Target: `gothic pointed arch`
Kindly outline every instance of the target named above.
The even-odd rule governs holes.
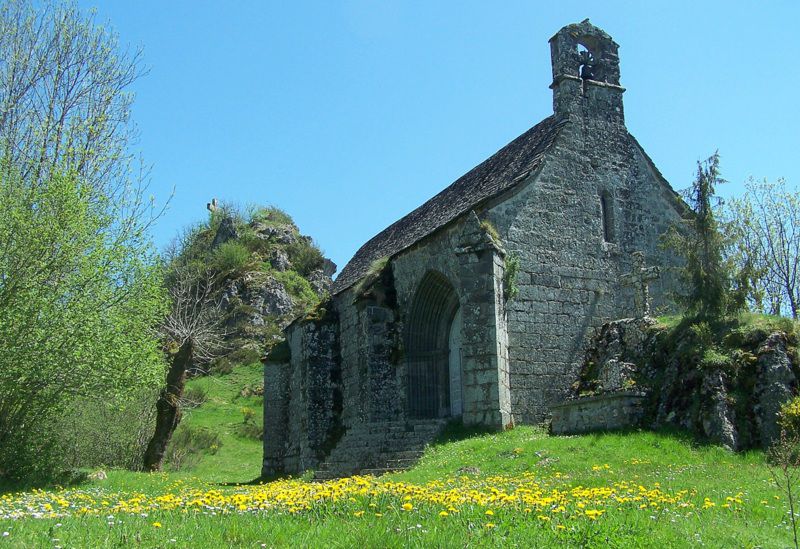
[[[459,309],[459,299],[454,287],[444,275],[437,271],[428,271],[421,280],[414,296],[406,323],[407,397],[407,410],[410,417],[419,419],[445,417],[451,415],[450,404],[451,396],[450,363],[453,322]]]

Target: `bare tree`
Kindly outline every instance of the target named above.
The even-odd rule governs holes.
[[[220,302],[213,298],[214,279],[212,273],[206,272],[199,276],[191,268],[180,268],[170,275],[170,293],[172,304],[170,313],[163,322],[162,330],[169,357],[169,366],[164,387],[156,404],[156,427],[144,456],[144,469],[150,471],[157,471],[161,469],[168,444],[182,417],[182,401],[188,371],[193,367],[207,363],[222,351],[224,332],[220,324]]]
[[[21,169],[25,179],[31,181],[46,178],[53,169],[72,172],[84,179],[101,185],[124,180],[131,157],[128,146],[134,137],[134,130],[129,121],[133,96],[127,89],[142,73],[139,50],[131,52],[119,49],[118,36],[95,21],[93,13],[85,18],[73,3],[57,4],[46,1],[36,6],[25,0],[7,0],[0,8],[0,49],[3,53],[3,61],[0,65],[0,132],[3,156]]]
[[[730,229],[738,243],[736,253],[741,266],[748,266],[751,270],[751,300],[756,309],[773,314],[789,314],[796,320],[800,314],[800,193],[788,190],[785,181],[781,179],[774,183],[750,179],[746,185],[746,194],[742,197],[731,200],[728,207]]]

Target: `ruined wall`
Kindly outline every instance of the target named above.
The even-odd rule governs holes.
[[[557,435],[583,433],[587,432],[616,430],[639,426],[645,414],[645,402],[646,398],[643,394],[632,391],[627,391],[583,398],[557,405],[552,408],[552,415],[551,432]]]
[[[264,435],[264,459],[261,474],[268,476],[285,473],[294,473],[314,468],[335,445],[341,435],[342,397],[339,351],[339,327],[337,315],[330,309],[321,309],[319,317],[300,320],[288,328],[285,349],[288,361],[278,362],[270,360],[265,364]]]

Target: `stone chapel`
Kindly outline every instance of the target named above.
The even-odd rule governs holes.
[[[553,113],[425,203],[365,243],[336,278],[329,300],[305,317],[296,319],[285,331],[286,340],[265,360],[264,476],[315,470],[320,477],[403,467],[449,420],[503,430],[519,423],[540,423],[548,418],[550,407],[563,401],[581,365],[589,338],[606,320],[634,316],[634,289],[623,282],[635,266],[634,254],[661,268],[661,276],[649,285],[654,307],[667,309],[678,283],[670,268],[678,261],[659,247],[659,237],[686,214],[687,208],[625,126],[618,46],[609,35],[586,20],[563,28],[551,38]]]

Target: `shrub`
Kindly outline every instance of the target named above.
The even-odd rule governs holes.
[[[795,396],[794,398],[782,405],[779,414],[778,424],[791,436],[796,437],[800,436],[800,396]]]
[[[316,270],[323,267],[324,257],[319,248],[309,241],[302,238],[287,247],[287,250],[293,269],[298,272],[301,276],[306,277]]]
[[[240,436],[253,439],[260,440],[263,438],[263,428],[255,419],[255,412],[252,408],[244,407],[241,410],[243,417],[243,422],[237,427],[237,431]]]
[[[700,367],[704,369],[713,370],[724,370],[731,366],[731,358],[725,354],[720,352],[712,347],[705,350],[700,361]]]
[[[245,424],[252,423],[255,417],[255,413],[253,409],[248,407],[242,407],[241,412],[243,416],[243,423]]]
[[[241,347],[232,352],[227,355],[227,359],[233,364],[248,365],[258,363],[260,360],[261,355],[258,349],[251,347]]]
[[[241,272],[251,261],[251,254],[247,247],[237,241],[229,241],[220,245],[214,252],[212,260],[212,264],[214,269],[220,272],[229,273]]]
[[[185,409],[192,409],[200,407],[203,404],[208,401],[209,398],[207,389],[201,387],[193,386],[186,389],[181,399],[181,406]]]
[[[356,285],[354,294],[361,295],[368,291],[374,283],[378,281],[383,275],[390,263],[390,258],[385,256],[373,261],[368,268],[367,272]]]
[[[138,208],[135,197],[118,196],[113,199],[82,179],[57,174],[28,187],[14,175],[12,168],[2,162],[0,182],[0,294],[0,470],[14,479],[41,479],[58,473],[71,463],[86,465],[61,445],[69,425],[90,421],[74,403],[80,401],[102,402],[124,408],[139,391],[157,388],[163,374],[163,362],[153,327],[164,312],[166,300],[160,286],[160,273],[148,241],[140,232],[146,228],[145,219],[118,213]],[[93,461],[92,454],[82,454]]]
[[[252,439],[259,440],[263,439],[264,430],[262,426],[254,422],[249,423],[244,423],[237,426],[237,434],[242,437]]]
[[[172,470],[192,468],[199,462],[203,454],[214,454],[219,450],[221,443],[219,435],[209,429],[193,427],[186,423],[181,423],[174,433],[166,454],[166,461]]]
[[[499,232],[493,224],[489,220],[485,220],[480,222],[480,228],[492,238],[495,242],[500,243],[501,239]]]
[[[280,282],[297,304],[307,308],[317,303],[320,300],[308,281],[297,272],[293,271],[286,271],[282,272],[274,272],[272,275],[276,281]]]
[[[212,361],[209,368],[209,373],[212,375],[227,375],[232,373],[234,366],[233,362],[226,357],[221,357]]]
[[[504,279],[504,297],[507,302],[514,299],[519,295],[519,288],[517,282],[517,278],[520,267],[520,260],[518,254],[512,252],[506,257]]]
[[[250,220],[268,224],[281,225],[294,225],[294,221],[289,214],[279,208],[273,206],[261,207],[254,207],[250,206],[248,212]]]
[[[130,398],[126,404],[92,398],[77,399],[54,427],[59,438],[58,446],[61,456],[60,469],[67,470],[96,467],[116,467],[134,470],[141,468],[143,454],[153,430],[157,392],[144,392],[139,396]]]
[[[689,331],[695,344],[699,347],[707,347],[712,345],[714,340],[714,335],[708,322],[698,322],[690,325],[689,327]]]

